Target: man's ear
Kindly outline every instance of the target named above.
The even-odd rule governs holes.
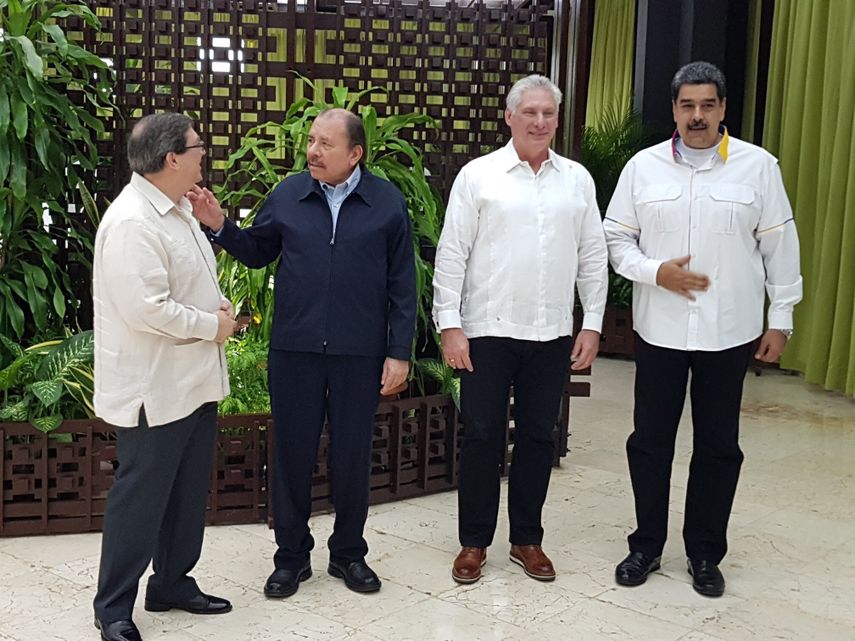
[[[351,158],[352,166],[356,166],[364,156],[364,149],[362,145],[355,145],[351,151]]]

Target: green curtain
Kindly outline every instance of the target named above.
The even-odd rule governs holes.
[[[634,56],[636,0],[596,0],[594,8],[594,27],[587,103],[586,126],[595,126],[602,115],[610,109],[622,114],[630,107],[632,96],[632,88]]]
[[[746,44],[745,85],[743,101],[743,117],[740,137],[744,140],[755,142],[755,125],[756,103],[760,42],[760,29],[762,6],[762,0],[748,0],[748,18]]]
[[[855,128],[855,0],[777,0],[775,11],[764,132],[764,146],[778,157],[799,230],[805,295],[795,314],[795,334],[781,365],[803,372],[807,381],[855,396],[855,194],[855,146],[852,139]]]

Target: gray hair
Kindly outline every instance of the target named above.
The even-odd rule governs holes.
[[[545,89],[552,92],[554,98],[556,103],[556,107],[560,106],[562,99],[562,91],[548,78],[541,75],[530,75],[521,79],[514,84],[508,93],[506,99],[506,103],[507,109],[513,113],[518,108],[524,93],[529,90],[536,89]]]
[[[720,101],[726,97],[726,83],[725,76],[719,68],[709,62],[701,61],[696,61],[687,64],[680,68],[673,77],[671,84],[671,93],[672,101],[676,102],[681,87],[685,84],[697,85],[712,84],[716,86],[717,96]]]
[[[316,117],[316,120],[325,117],[338,117],[343,121],[351,149],[357,146],[362,146],[363,154],[359,165],[363,164],[368,152],[366,141],[366,135],[362,119],[355,113],[343,108],[331,108],[320,111]]]
[[[187,148],[186,134],[193,126],[193,122],[187,115],[167,112],[147,115],[137,122],[133,128],[128,140],[127,153],[130,169],[135,172],[142,175],[158,173],[164,167],[166,155],[171,152],[178,154],[183,153]]]

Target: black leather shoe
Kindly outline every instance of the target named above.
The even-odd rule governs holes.
[[[715,563],[705,560],[694,560],[690,558],[687,559],[688,571],[693,579],[693,588],[700,594],[709,597],[719,597],[723,595],[725,588],[725,579]]]
[[[619,585],[631,587],[638,586],[646,582],[649,573],[659,569],[661,557],[652,557],[640,552],[631,552],[625,559],[616,566],[615,573],[615,577],[616,581]]]
[[[312,576],[312,571],[311,566],[308,562],[303,568],[297,570],[285,569],[276,569],[267,580],[264,587],[264,593],[267,598],[285,598],[291,596],[297,592],[300,582],[304,581]]]
[[[176,609],[182,610],[194,614],[221,614],[226,613],[232,610],[232,604],[227,600],[214,596],[201,593],[192,598],[184,601],[159,601],[147,598],[145,599],[144,610],[151,612],[161,612]]]
[[[374,571],[362,560],[355,561],[344,563],[340,563],[330,560],[328,568],[328,572],[331,576],[343,579],[347,587],[355,592],[364,593],[370,593],[379,591],[382,585],[380,580]]]
[[[103,623],[96,617],[94,620],[95,627],[99,630],[102,641],[142,641],[140,633],[134,623],[130,620],[120,620],[108,623]]]

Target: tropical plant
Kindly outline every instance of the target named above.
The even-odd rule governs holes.
[[[436,128],[436,120],[424,114],[410,113],[379,118],[373,105],[359,105],[360,100],[372,94],[388,92],[384,87],[369,87],[355,94],[340,86],[331,89],[332,103],[325,102],[322,90],[302,76],[302,81],[314,94],[314,99],[301,98],[289,106],[283,122],[267,122],[250,129],[243,139],[242,146],[229,157],[226,166],[227,179],[218,195],[221,202],[234,208],[249,200],[255,204],[242,224],[250,224],[259,205],[271,190],[285,177],[305,170],[307,166],[306,150],[308,134],[315,117],[324,109],[339,108],[359,111],[366,133],[365,167],[371,172],[394,183],[404,195],[413,224],[418,298],[419,337],[433,336],[430,323],[433,266],[421,256],[421,247],[435,247],[438,242],[443,214],[442,200],[438,192],[427,180],[422,151],[405,139],[404,132],[416,126]],[[224,252],[218,256],[220,279],[224,294],[232,299],[236,309],[250,311],[255,323],[261,323],[262,335],[269,338],[272,301],[271,288],[275,269],[272,265],[262,270],[248,270]]]
[[[454,370],[443,361],[432,358],[422,358],[415,361],[416,368],[421,376],[425,376],[438,383],[441,393],[451,395],[453,401],[458,409],[460,409],[460,397],[461,383],[460,378],[455,375]]]
[[[94,387],[93,364],[93,334],[91,330],[72,335],[69,333],[65,338],[43,342],[25,349],[4,335],[0,334],[0,346],[13,359],[0,373],[0,392],[2,400],[0,404],[0,421],[29,422],[42,432],[50,432],[60,425],[65,418],[95,417],[92,399]]]
[[[620,174],[627,162],[638,152],[649,145],[651,141],[651,132],[643,123],[639,114],[631,110],[622,110],[611,108],[606,110],[596,126],[585,127],[583,131],[580,154],[580,161],[591,174],[596,184],[598,205],[603,215],[613,194]]]
[[[628,161],[638,152],[651,143],[651,132],[643,123],[638,113],[631,110],[610,108],[606,110],[596,126],[583,128],[580,161],[591,174],[595,182],[599,209],[604,214],[614,192],[621,172]],[[609,268],[609,287],[607,301],[608,306],[618,308],[627,308],[631,306],[632,284]]]
[[[253,332],[245,332],[231,338],[226,342],[226,352],[231,390],[230,395],[220,402],[218,409],[220,415],[259,413],[271,413],[268,389],[268,374],[267,361],[268,343]]]
[[[76,222],[68,215],[67,198],[84,176],[97,166],[96,140],[105,133],[99,115],[112,108],[111,99],[114,76],[107,63],[68,39],[59,23],[65,18],[77,17],[96,30],[101,26],[97,16],[80,0],[61,2],[49,0],[0,0],[0,332],[20,339],[61,327],[68,305],[77,306],[68,274],[56,265],[57,244],[65,246],[71,256],[86,256],[91,248],[92,227]]]

